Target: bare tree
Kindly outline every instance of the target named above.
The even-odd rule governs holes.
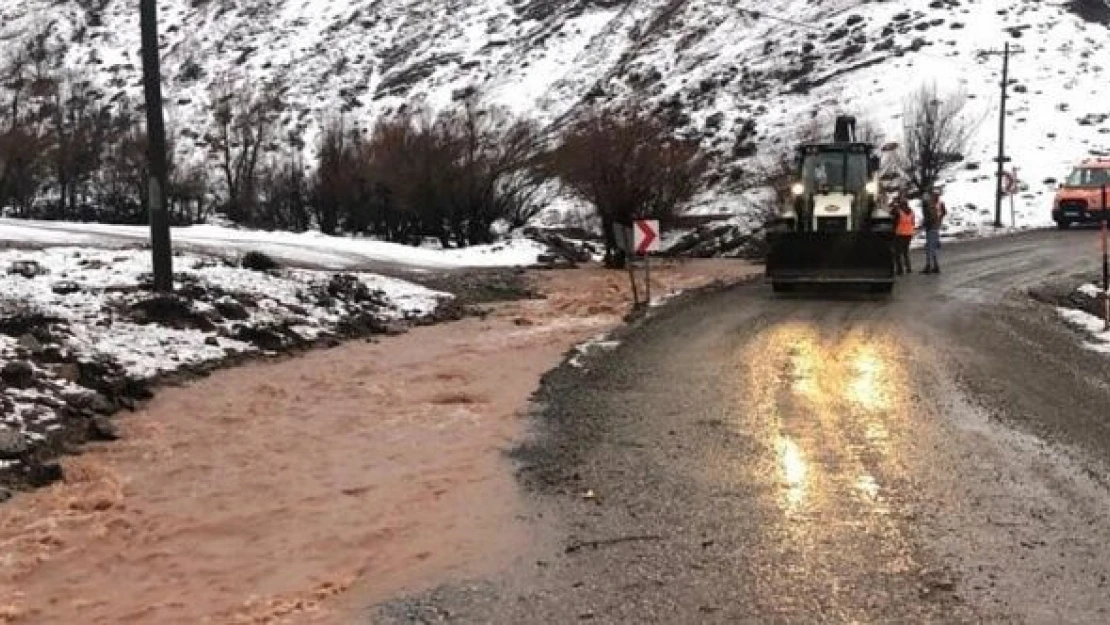
[[[52,142],[50,156],[58,197],[57,210],[61,218],[77,216],[75,211],[88,209],[89,186],[99,170],[112,124],[112,115],[108,108],[97,104],[91,81],[87,77],[68,70],[56,81],[50,98],[45,107],[48,117]],[[91,214],[83,214],[82,218],[90,218]]]
[[[302,232],[310,227],[310,215],[308,210],[309,186],[300,150],[294,148],[279,156],[271,158],[261,173],[261,210],[255,224],[266,228]]]
[[[328,123],[321,135],[317,151],[318,164],[312,185],[312,195],[316,221],[321,231],[328,235],[336,233],[351,202],[358,193],[357,189],[359,164],[356,157],[357,147],[354,143],[358,137],[349,133],[341,117]],[[356,227],[351,230],[357,232],[361,229]]]
[[[974,128],[965,115],[967,99],[964,93],[940,94],[935,84],[921,88],[906,99],[904,113],[904,138],[898,158],[898,168],[905,179],[919,193],[932,189],[944,172],[962,160],[969,147]]]
[[[8,98],[0,111],[0,208],[12,206],[25,215],[38,191],[43,175],[43,164],[47,142],[44,128],[35,108],[30,105],[31,68],[28,53],[20,51],[7,59],[0,68],[0,86],[6,90]]]
[[[241,221],[249,218],[257,202],[258,182],[257,178],[261,155],[276,133],[278,117],[282,109],[281,85],[269,82],[257,89],[250,86],[248,80],[239,85],[229,80],[216,82],[212,92],[214,132],[206,138],[215,153],[224,178],[227,215],[234,220]]]
[[[601,219],[606,243],[606,262],[611,266],[624,266],[624,255],[619,252],[613,226],[619,224],[629,226],[636,218],[657,218],[665,221],[673,217],[679,206],[695,194],[707,165],[707,159],[696,141],[675,138],[663,122],[642,112],[626,114],[607,111],[595,111],[572,126],[551,158],[553,171],[573,193],[594,205]]]
[[[538,128],[534,123],[513,119],[502,109],[481,110],[472,102],[467,102],[464,107],[442,114],[436,123],[435,130],[441,150],[440,157],[447,172],[449,211],[447,217],[453,237],[459,246],[492,242],[491,225],[500,218],[521,225],[538,209],[532,201],[536,191],[543,182],[536,167],[540,146]]]
[[[445,246],[464,246],[492,241],[492,225],[501,219],[511,226],[521,225],[538,212],[537,191],[544,182],[546,174],[539,165],[540,146],[538,129],[532,123],[512,119],[506,112],[496,109],[482,110],[470,103],[462,107],[448,110],[434,118],[422,110],[379,121],[367,142],[348,141],[357,161],[364,164],[361,185],[350,185],[364,194],[359,205],[368,211],[366,224],[397,242],[423,236],[435,237]]]

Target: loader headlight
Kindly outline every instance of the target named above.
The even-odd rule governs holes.
[[[877,195],[879,188],[879,184],[875,181],[871,181],[866,184],[865,189],[868,194],[873,195]]]
[[[799,182],[792,185],[791,190],[794,196],[802,196],[805,192],[805,187],[804,183]]]

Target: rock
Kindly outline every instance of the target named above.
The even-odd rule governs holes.
[[[185,298],[171,294],[155,294],[145,299],[131,304],[130,311],[136,322],[141,324],[150,323],[159,323],[177,329],[196,329],[206,332],[214,331],[217,327],[209,318],[202,313],[193,309],[192,304]]]
[[[399,323],[389,323],[384,326],[384,330],[382,333],[388,336],[397,336],[405,334],[407,331],[406,325]]]
[[[31,465],[27,470],[27,480],[32,486],[39,487],[45,486],[64,479],[64,472],[60,464],[56,462],[48,462],[46,463]]]
[[[0,487],[0,503],[7,502],[12,496],[12,492],[2,487]]]
[[[0,333],[12,337],[18,337],[30,333],[41,340],[49,334],[49,324],[61,322],[61,318],[49,316],[39,311],[17,306],[13,309],[0,308]]]
[[[34,370],[30,363],[23,361],[12,361],[5,364],[0,371],[0,378],[9,385],[18,388],[25,389],[31,387],[34,381]]]
[[[118,429],[113,421],[107,416],[99,415],[92,418],[89,422],[88,434],[91,440],[102,441],[114,441],[119,439]]]
[[[214,336],[210,336],[205,339],[205,345],[217,347],[220,345],[218,338]]]
[[[43,350],[43,345],[36,337],[28,333],[19,337],[17,344],[32,354],[40,354]]]
[[[231,337],[236,340],[251,344],[264,351],[279,351],[288,346],[288,340],[281,334],[273,329],[265,327],[256,327],[245,325],[240,325],[231,332]]]
[[[35,261],[19,260],[11,263],[8,269],[8,274],[13,275],[19,275],[25,278],[31,279],[37,276],[46,274],[47,270]]]
[[[61,363],[56,368],[54,372],[55,376],[68,382],[76,384],[80,379],[80,367],[75,363]]]
[[[224,317],[229,320],[240,321],[248,319],[251,316],[245,306],[235,300],[228,298],[224,298],[215,303],[216,310]]]
[[[29,450],[29,446],[24,436],[18,431],[6,426],[0,426],[0,459],[17,459]]]
[[[100,393],[91,393],[85,407],[98,414],[105,415],[113,414],[118,411],[119,407],[117,403]]]
[[[243,255],[240,262],[242,267],[253,271],[266,272],[279,269],[280,265],[277,261],[264,253],[256,251],[250,251]]]
[[[593,256],[592,246],[588,242],[580,241],[575,241],[557,232],[540,230],[535,228],[525,229],[524,235],[548,247],[547,254],[564,258],[572,263],[589,262]]]
[[[82,290],[80,285],[73,281],[67,280],[63,280],[58,282],[57,282],[52,286],[52,290],[55,294],[66,295],[78,292]]]
[[[573,269],[577,267],[575,262],[562,256],[554,254],[539,254],[537,257],[537,264],[544,269]]]
[[[62,363],[66,360],[66,356],[61,347],[57,345],[47,345],[39,356],[40,360],[45,363]]]

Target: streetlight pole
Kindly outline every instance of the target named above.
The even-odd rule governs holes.
[[[149,169],[147,202],[151,232],[152,260],[155,291],[169,292],[173,289],[171,244],[169,222],[166,204],[166,193],[168,177],[167,154],[161,87],[160,54],[157,25],[157,15],[156,0],[140,0],[140,17],[143,78],[147,124],[148,161]]]

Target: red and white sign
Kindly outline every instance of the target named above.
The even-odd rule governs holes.
[[[1015,174],[1007,171],[1002,172],[1002,192],[1006,195],[1012,195],[1016,193],[1017,189],[1017,182]]]
[[[659,227],[659,220],[636,220],[633,227],[634,237],[634,250],[637,255],[645,255],[652,252],[658,251],[660,246]]]

